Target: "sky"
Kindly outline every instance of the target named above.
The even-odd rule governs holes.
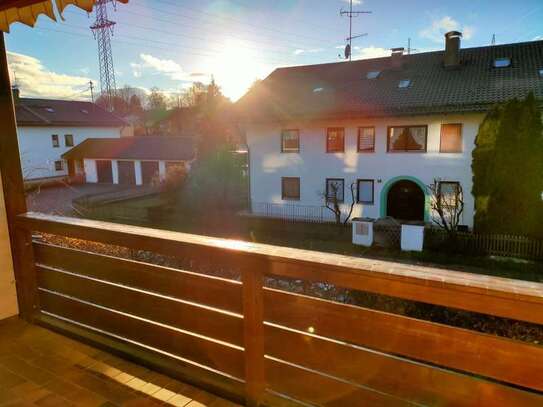
[[[255,80],[264,78],[277,67],[334,62],[340,61],[349,27],[348,18],[340,16],[340,9],[348,10],[350,0],[132,0],[126,5],[118,4],[115,11],[111,5],[108,10],[110,19],[116,22],[112,43],[117,88],[128,85],[147,91],[154,86],[169,94],[181,92],[197,81],[207,83],[213,76],[225,95],[234,101],[241,97]],[[462,48],[489,45],[494,33],[497,44],[543,39],[543,0],[457,0],[453,1],[427,0],[353,0],[353,10],[372,11],[353,19],[353,34],[368,34],[353,41],[353,59],[388,56],[392,47],[407,47],[408,37],[416,53],[444,49],[444,32],[455,30],[463,31]],[[95,91],[99,91],[99,73],[97,44],[89,28],[95,16],[71,6],[64,11],[64,21],[54,22],[41,15],[35,27],[31,28],[18,23],[14,24],[6,38],[12,80],[18,84],[22,96],[79,99],[90,99],[89,81],[94,81]]]

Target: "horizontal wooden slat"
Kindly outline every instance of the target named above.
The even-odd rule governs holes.
[[[414,405],[406,400],[342,381],[290,365],[274,360],[266,359],[266,373],[267,383],[270,389],[306,403],[332,407],[350,407],[385,406],[396,407],[401,406]]]
[[[241,313],[241,282],[219,278],[131,260],[117,258],[109,256],[40,243],[34,243],[36,263],[42,264],[56,268],[67,270],[91,277],[153,292],[234,312]]]
[[[40,301],[43,311],[101,330],[106,332],[177,356],[238,378],[244,378],[243,351],[232,347],[223,345],[203,338],[187,334],[159,325],[108,310],[51,293],[40,290]]]
[[[239,269],[248,269],[254,267],[254,259],[271,262],[266,271],[273,275],[329,283],[348,288],[361,290],[429,303],[543,324],[543,284],[444,270],[440,269],[359,258],[215,238],[91,220],[61,217],[36,213],[27,213],[18,217],[19,226],[32,230],[112,244],[174,256],[185,256],[195,259],[211,260],[220,268],[235,267]]]
[[[152,352],[145,348],[113,337],[85,327],[42,313],[38,313],[35,320],[37,324],[119,356],[126,359],[159,372],[232,400],[237,403],[243,403],[244,397],[244,389],[243,382],[192,364],[187,363],[167,355]]]
[[[109,308],[206,336],[238,345],[243,347],[243,317],[196,306],[138,290],[129,289],[122,286],[87,278],[78,275],[38,266],[37,270],[39,287]]]
[[[531,345],[490,335],[387,313],[270,289],[265,289],[264,320],[305,332],[309,330],[318,335],[356,344],[388,353],[396,354],[431,363],[480,375],[534,389],[543,390],[543,347]]]
[[[543,404],[543,396],[493,382],[411,361],[382,353],[356,347],[268,325],[265,332],[265,352],[273,357],[353,382],[424,405],[440,405],[473,406],[476,397],[478,405],[515,405],[522,406]]]

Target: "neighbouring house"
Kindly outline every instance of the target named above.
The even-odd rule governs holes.
[[[450,32],[445,35],[445,50],[406,55],[402,49],[393,49],[390,57],[277,69],[238,102],[245,124],[250,161],[250,196],[252,212],[276,216],[291,211],[290,215],[302,217],[321,212],[324,199],[336,189],[344,214],[348,211],[351,198],[350,186],[354,184],[356,203],[353,216],[376,218],[390,216],[404,220],[431,221],[429,185],[440,179],[442,193],[453,193],[460,185],[464,192],[465,207],[461,224],[472,227],[474,217],[474,200],[471,194],[472,184],[471,164],[475,138],[480,124],[489,108],[495,104],[533,92],[538,100],[543,100],[543,41],[460,49],[461,32]]]
[[[65,152],[89,138],[117,138],[122,136],[130,126],[123,120],[93,103],[82,101],[43,99],[19,98],[17,89],[15,92],[16,115],[18,130],[18,137],[23,175],[25,181],[38,181],[57,178],[63,178],[76,173],[77,169],[63,160],[61,156]]]
[[[63,154],[62,158],[79,171],[76,175],[82,175],[86,183],[96,183],[130,185],[147,185],[159,180],[165,179],[168,171],[176,167],[183,166],[188,170],[195,157],[195,149],[193,139],[189,137],[145,136],[136,136],[123,138],[90,138]]]

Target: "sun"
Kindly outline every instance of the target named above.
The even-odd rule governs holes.
[[[233,101],[237,100],[246,92],[256,79],[262,78],[268,74],[273,68],[271,65],[260,62],[263,58],[261,53],[255,47],[255,45],[244,41],[229,40],[224,42],[221,47],[222,51],[214,58],[210,71],[215,77],[217,82],[221,87],[223,93]]]

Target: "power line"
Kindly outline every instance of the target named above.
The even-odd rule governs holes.
[[[260,33],[260,30],[266,30],[271,32],[275,32],[279,34],[287,35],[290,37],[294,36],[299,37],[303,37],[314,40],[320,43],[322,40],[322,38],[318,38],[297,33],[289,32],[275,28],[269,28],[261,24],[257,24],[246,21],[241,20],[228,16],[223,16],[193,8],[185,5],[185,4],[174,3],[164,0],[155,0],[158,2],[165,4],[170,5],[176,8],[180,7],[184,10],[193,10],[193,12],[200,14],[205,15],[224,20],[229,20],[238,23],[243,24],[243,26],[249,26],[257,28]],[[185,15],[181,13],[172,13],[163,9],[156,8],[147,6],[142,6],[138,5],[138,6],[158,12],[168,14],[172,14],[188,18],[192,20],[194,18]]]

